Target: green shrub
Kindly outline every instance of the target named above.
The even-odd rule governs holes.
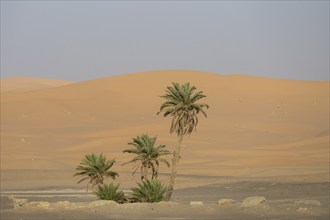
[[[139,187],[132,188],[133,194],[132,193],[133,198],[141,202],[146,202],[150,203],[157,202],[164,200],[164,196],[167,189],[168,188],[159,181],[155,179],[153,180],[147,180],[140,182],[142,183],[137,183]]]
[[[112,200],[120,203],[124,202],[125,198],[125,196],[123,192],[122,191],[118,191],[119,185],[114,185],[112,182],[111,184],[107,184],[99,185],[98,186],[97,190],[94,191],[94,193],[99,199],[104,200]]]

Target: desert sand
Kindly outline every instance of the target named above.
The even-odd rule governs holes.
[[[145,133],[158,137],[157,144],[166,144],[169,150],[174,150],[177,136],[169,134],[170,119],[156,114],[163,100],[159,97],[171,82],[190,82],[207,95],[204,101],[210,105],[207,118],[201,117],[196,131],[184,139],[184,146],[178,170],[179,174],[172,199],[184,207],[176,211],[181,218],[202,218],[200,208],[211,218],[218,219],[220,215],[233,219],[248,215],[242,211],[234,211],[225,215],[215,207],[216,200],[225,197],[241,200],[249,196],[265,196],[275,209],[265,213],[274,213],[270,216],[290,219],[297,214],[302,218],[322,219],[329,217],[329,104],[329,81],[304,81],[255,77],[243,75],[223,75],[194,71],[156,71],[130,74],[69,84],[58,84],[45,88],[17,85],[1,80],[1,87],[5,86],[5,90],[1,89],[1,190],[2,196],[15,192],[51,190],[84,190],[85,184],[75,185],[78,179],[72,177],[75,167],[86,153],[106,153],[109,158],[115,158],[117,162],[112,168],[121,175],[115,182],[121,183],[121,189],[130,189],[138,180],[138,176],[131,176],[132,167],[120,165],[130,159],[130,155],[121,153],[132,138]],[[279,200],[286,204],[293,203],[298,199],[319,199],[321,206],[305,215],[298,211],[300,207],[289,211],[283,214]],[[13,219],[26,215],[24,211],[11,213],[7,209],[1,214]],[[190,207],[187,201],[204,200],[205,207]],[[169,168],[161,167],[161,180],[168,181]],[[251,213],[251,218],[265,217],[262,212]],[[239,185],[232,194],[222,190]],[[106,211],[99,209],[100,218],[106,216]],[[261,183],[259,191],[250,189]],[[275,191],[270,184],[279,184]],[[210,196],[219,191],[215,198]],[[55,218],[57,214],[51,213],[51,217]],[[166,217],[165,212],[161,216]]]
[[[4,78],[0,80],[1,90],[1,92],[16,92],[29,91],[43,89],[57,87],[71,84],[72,82],[61,80],[46,79],[42,78],[22,77],[13,77],[11,78]]]

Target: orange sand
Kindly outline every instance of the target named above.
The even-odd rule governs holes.
[[[201,115],[197,131],[184,139],[184,147],[179,170],[180,174],[222,176],[269,176],[329,173],[329,81],[300,81],[253,77],[242,75],[234,75],[228,76],[196,71],[157,71],[132,74],[81,82],[58,87],[33,90],[28,85],[26,90],[20,85],[21,92],[17,92],[15,83],[6,85],[6,80],[1,80],[2,90],[15,92],[1,92],[1,169],[72,170],[87,152],[106,153],[111,158],[116,158],[117,162],[114,167],[117,172],[131,171],[131,166],[119,166],[132,156],[123,152],[131,138],[144,133],[158,136],[157,143],[167,145],[170,150],[174,149],[177,136],[169,134],[170,119],[156,114],[163,100],[159,97],[171,82],[190,82],[207,95],[204,101],[211,105],[206,119]],[[169,169],[162,167],[160,172],[169,173]],[[38,79],[34,79],[35,84],[39,83]]]

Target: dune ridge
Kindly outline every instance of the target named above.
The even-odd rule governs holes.
[[[15,92],[30,91],[43,89],[57,87],[67,85],[72,83],[72,82],[61,80],[50,79],[40,78],[26,77],[20,76],[22,77],[16,77],[4,78],[0,79],[1,88],[1,92]]]
[[[117,160],[116,171],[131,172],[131,167],[119,165],[131,157],[123,152],[131,138],[144,133],[158,136],[158,143],[166,144],[171,151],[175,147],[176,136],[169,134],[170,119],[156,115],[162,100],[160,96],[171,82],[190,82],[207,95],[206,101],[210,106],[206,120],[201,115],[197,132],[185,138],[182,158],[178,173],[185,174],[219,176],[270,176],[327,173],[329,169],[329,81],[303,81],[252,77],[244,75],[224,75],[195,71],[152,71],[105,78],[64,85],[60,87],[18,92],[2,92],[1,97],[1,169],[54,169],[73,170],[85,153],[94,152],[103,152]],[[169,169],[162,167],[162,172],[168,173]]]

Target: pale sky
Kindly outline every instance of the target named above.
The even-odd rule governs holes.
[[[279,78],[324,80],[329,79],[329,1],[154,1],[5,1],[1,0],[1,77],[27,76],[78,81],[107,77],[115,75],[153,70],[176,69],[199,70],[223,74],[243,74]]]

